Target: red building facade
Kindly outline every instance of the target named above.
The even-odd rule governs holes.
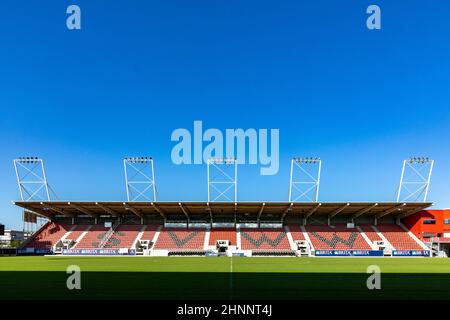
[[[429,242],[433,239],[439,238],[443,242],[450,242],[450,209],[444,209],[442,210],[426,210],[418,212],[402,220],[402,223],[417,237],[425,242]]]

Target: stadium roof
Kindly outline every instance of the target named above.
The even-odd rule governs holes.
[[[66,216],[71,217],[81,215],[86,215],[95,217],[108,215],[115,216],[135,214],[140,217],[153,215],[163,217],[184,215],[188,217],[207,214],[211,216],[255,215],[259,217],[279,217],[283,219],[287,216],[309,217],[315,215],[327,216],[331,218],[339,215],[357,217],[364,216],[374,216],[381,218],[389,215],[402,218],[429,207],[433,203],[403,203],[391,202],[381,203],[345,202],[341,203],[313,202],[304,203],[296,202],[180,202],[75,202],[50,201],[52,202],[13,202],[18,206],[42,216],[49,218],[56,216]]]

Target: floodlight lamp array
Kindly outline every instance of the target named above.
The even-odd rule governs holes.
[[[412,157],[407,161],[411,164],[428,164],[432,162],[432,160],[428,157]]]
[[[317,157],[296,157],[292,159],[297,163],[302,164],[312,164],[317,163],[321,161],[321,159]]]
[[[152,157],[126,157],[125,160],[126,161],[130,163],[147,163],[151,161],[152,161]]]
[[[228,157],[222,158],[215,157],[208,159],[209,164],[210,163],[217,164],[234,164],[236,161],[236,159],[232,157]]]
[[[18,157],[16,161],[20,163],[26,163],[30,164],[33,163],[37,163],[39,162],[39,158],[37,157]]]

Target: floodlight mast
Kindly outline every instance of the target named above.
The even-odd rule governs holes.
[[[43,160],[36,157],[20,157],[13,160],[14,165],[21,198],[22,201],[50,201],[49,187],[47,182],[46,173]]]
[[[397,202],[418,201],[426,202],[427,200],[432,173],[435,161],[427,157],[413,157],[403,161],[402,171],[397,194]],[[408,174],[410,179],[407,178]],[[426,170],[426,172],[422,171]]]
[[[133,201],[157,201],[156,190],[156,185],[154,171],[154,160],[150,157],[127,157],[123,159],[124,165],[124,171],[126,186],[127,198],[128,202]]]
[[[289,202],[318,202],[321,174],[322,162],[320,158],[316,157],[295,157],[291,160],[289,194]],[[297,177],[296,172],[305,177]]]
[[[234,158],[228,157],[226,158],[211,158],[207,160],[207,172],[208,194],[208,202],[220,201],[224,201],[237,202],[237,160]],[[223,166],[230,166],[234,166],[233,172],[231,175],[221,168]],[[217,171],[218,175],[213,177],[211,173],[212,169]],[[233,190],[233,195],[234,196],[230,197],[230,191]]]
[[[36,157],[20,157],[13,160],[14,167],[21,200],[26,202],[33,201],[50,201],[50,193],[51,189],[47,180],[45,167],[43,159]],[[32,212],[31,212],[36,218],[36,220],[32,219],[26,219],[25,213],[30,211],[24,209],[22,214],[23,222],[23,228],[24,232],[32,233],[39,228],[36,227],[43,224],[49,220],[39,216]]]

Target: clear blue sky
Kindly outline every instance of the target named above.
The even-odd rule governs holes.
[[[239,170],[239,200],[287,200],[290,158],[295,155],[318,155],[324,160],[320,201],[392,201],[399,181],[402,160],[410,156],[425,155],[436,159],[436,164],[429,198],[439,208],[450,207],[450,40],[450,3],[446,1],[349,1],[211,1],[108,1],[95,0],[26,1],[2,0],[0,6],[0,221],[10,228],[21,228],[20,212],[10,201],[20,198],[11,161],[18,156],[36,155],[45,159],[49,182],[61,200],[124,200],[126,196],[121,158],[128,155],[149,155],[154,157],[159,200],[206,200],[206,166],[174,166],[170,160],[172,129],[193,127],[193,120],[202,120],[205,128],[280,128],[280,172],[273,176],[260,176],[258,166],[241,166]],[[82,31],[69,31],[65,26],[66,7],[77,3],[82,9]],[[377,3],[382,9],[382,31],[371,31],[366,28],[366,7]]]

